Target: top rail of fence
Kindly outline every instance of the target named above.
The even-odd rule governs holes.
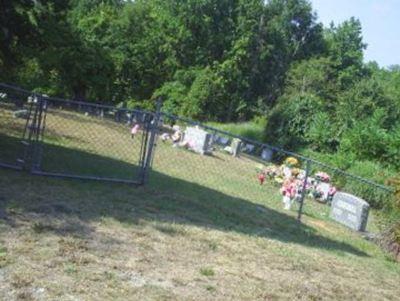
[[[235,134],[210,126],[201,123],[187,118],[178,116],[165,112],[161,114],[174,120],[179,120],[193,125],[197,125],[207,130],[234,138],[237,138],[247,143],[257,145],[262,148],[270,149],[270,150],[282,153],[286,155],[296,157],[301,160],[308,161],[312,163],[328,169],[334,172],[361,182],[375,187],[383,190],[390,193],[393,192],[393,188],[372,181],[353,174],[348,173],[345,171],[316,160],[295,152],[289,151],[279,147],[257,141],[240,135]]]
[[[0,83],[0,87],[11,89],[20,92],[32,95],[36,95],[41,97],[43,99],[41,100],[46,100],[55,101],[68,104],[79,105],[88,106],[86,105],[95,106],[98,108],[112,110],[117,110],[121,112],[132,112],[143,113],[154,116],[155,114],[154,112],[138,109],[120,108],[110,105],[101,104],[93,102],[78,101],[76,100],[60,98],[61,97],[54,97],[45,95],[41,93],[35,92],[34,92],[11,85],[2,83]]]

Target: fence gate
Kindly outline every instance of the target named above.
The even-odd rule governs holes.
[[[145,167],[147,166],[149,142],[151,134],[151,123],[154,118],[154,114],[136,110],[128,110],[82,102],[67,101],[60,99],[41,97],[37,103],[38,107],[35,127],[32,127],[32,140],[34,145],[33,156],[32,173],[36,174],[60,177],[65,177],[142,184],[145,179]]]
[[[37,108],[34,102],[35,95],[27,91],[20,89],[11,87],[6,85],[0,84],[0,166],[14,169],[21,170],[28,164],[30,151],[31,151],[30,136],[31,131],[29,129],[32,124],[37,122],[33,120],[37,114]]]
[[[80,102],[44,96],[10,86],[0,84],[0,166],[18,169],[28,169],[32,174],[60,177],[143,184],[146,179],[146,175],[151,163],[155,132],[154,124],[157,114],[138,110],[130,110],[84,102]]]

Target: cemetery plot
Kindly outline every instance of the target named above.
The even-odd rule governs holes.
[[[260,203],[272,195],[279,200],[270,205],[279,210],[283,210],[288,214],[301,216],[302,212],[306,215],[320,218],[326,220],[335,217],[330,213],[333,200],[337,192],[346,192],[361,193],[353,190],[354,185],[350,185],[350,180],[334,169],[327,168],[315,163],[310,163],[310,168],[307,178],[306,173],[307,160],[288,157],[286,153],[266,146],[246,143],[237,138],[224,136],[217,134],[208,128],[201,129],[193,127],[189,124],[182,122],[172,127],[161,125],[159,129],[160,135],[157,144],[153,167],[153,171],[211,188],[229,195]],[[363,219],[363,226],[352,227],[362,231],[366,229],[367,219]],[[194,141],[193,137],[197,138],[196,142],[200,147],[196,150],[188,141]],[[207,147],[209,156],[202,156],[195,153],[202,154]],[[150,180],[150,185],[158,185]],[[210,140],[207,135],[212,135]]]

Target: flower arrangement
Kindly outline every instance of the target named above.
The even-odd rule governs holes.
[[[265,166],[262,164],[257,164],[255,168],[257,173],[259,173],[263,171],[264,171]]]
[[[289,167],[291,168],[295,167],[299,165],[299,161],[295,158],[293,157],[289,157],[285,159],[284,164]]]
[[[267,166],[264,170],[265,174],[271,179],[278,175],[280,175],[279,170],[280,172],[279,168],[273,165],[269,165],[271,166]]]
[[[333,200],[333,198],[337,191],[337,188],[334,186],[330,186],[330,188],[328,192],[327,201],[327,202],[330,206]]]
[[[316,180],[319,181],[327,183],[331,182],[330,181],[330,177],[327,173],[323,172],[317,172],[315,175]]]
[[[291,172],[293,176],[297,178],[298,177],[300,173],[300,169],[298,168],[293,168]]]
[[[334,195],[338,189],[331,184],[331,178],[328,173],[320,171],[315,173],[314,177],[309,176],[304,187],[304,183],[306,172],[305,170],[299,168],[299,161],[293,157],[288,157],[280,167],[274,164],[265,165],[263,164],[258,164],[254,167],[257,173],[257,180],[259,185],[263,185],[268,180],[276,186],[281,187],[281,191],[287,182],[293,182],[294,197],[291,197],[291,200],[300,200],[303,190],[307,196],[323,203],[331,204]]]
[[[262,185],[263,185],[263,184],[265,180],[265,176],[264,172],[260,172],[258,175],[259,184]]]

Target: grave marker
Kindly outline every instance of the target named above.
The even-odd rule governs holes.
[[[267,148],[263,149],[261,154],[261,158],[266,161],[270,161],[272,160],[273,152],[271,149]]]
[[[369,204],[365,201],[353,195],[347,193],[341,192],[337,192],[333,198],[330,215],[331,218],[348,227],[354,230],[359,231],[365,231],[368,219],[369,208]]]
[[[187,127],[185,131],[184,140],[186,142],[187,142],[192,150],[203,155],[207,153],[211,153],[210,148],[212,140],[212,135],[202,129],[195,127]]]
[[[235,137],[232,141],[231,146],[232,155],[235,157],[237,157],[239,154],[241,146],[242,143],[240,139],[236,138]]]

